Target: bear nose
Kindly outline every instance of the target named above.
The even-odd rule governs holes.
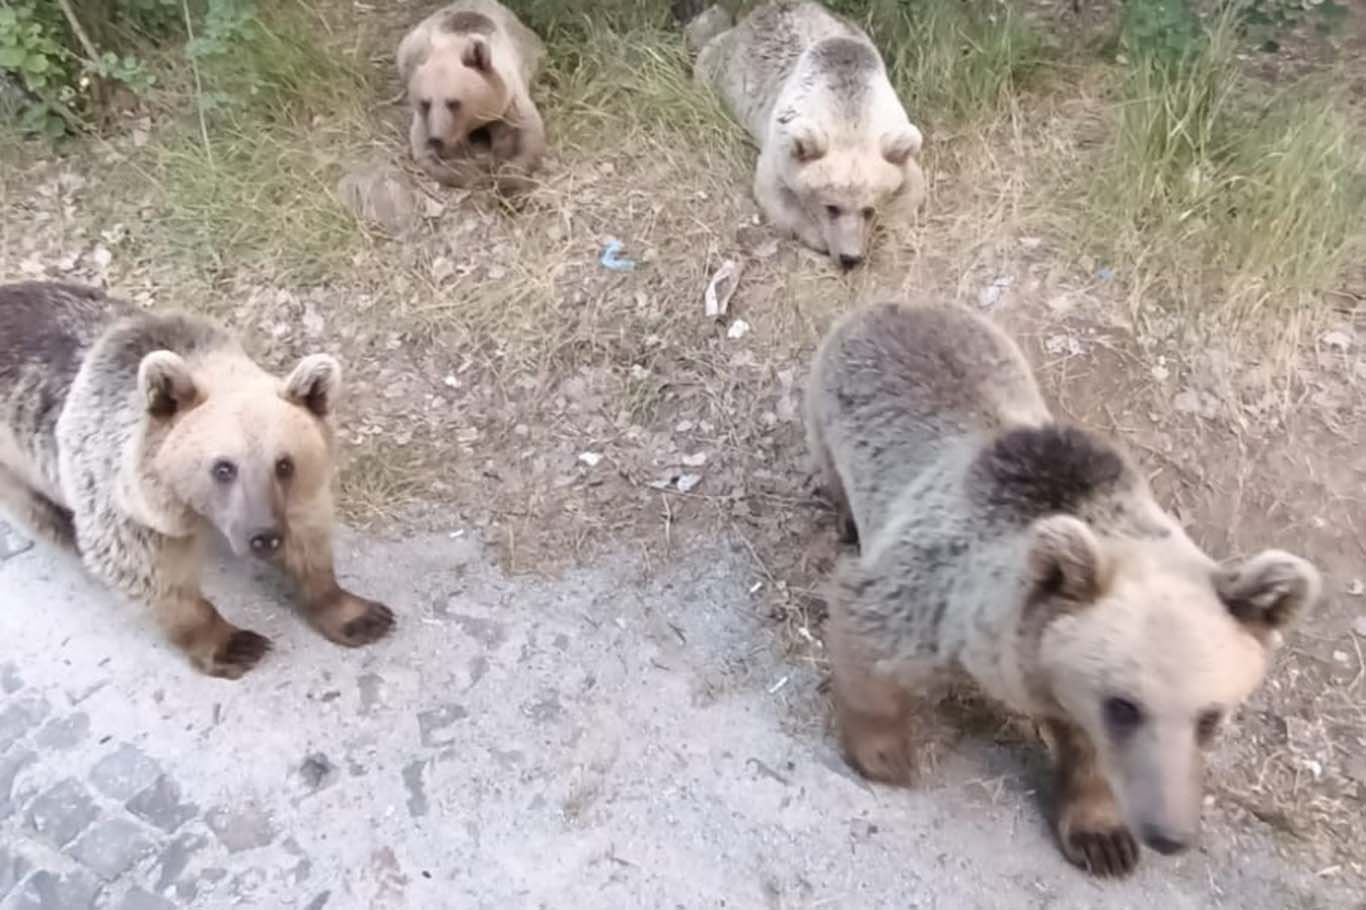
[[[1189,840],[1150,826],[1143,829],[1143,840],[1151,848],[1164,855],[1172,855],[1185,851],[1189,846]]]
[[[279,548],[282,542],[282,536],[276,529],[261,529],[250,536],[249,544],[253,555],[260,557],[273,555]]]
[[[846,272],[863,263],[863,257],[859,255],[845,254],[840,254],[838,260],[840,265]]]
[[[438,152],[444,150],[444,141],[439,137],[430,137],[428,140],[429,147]]]

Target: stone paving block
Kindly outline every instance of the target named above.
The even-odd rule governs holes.
[[[448,745],[454,742],[455,736],[445,731],[458,721],[468,717],[468,710],[457,704],[447,704],[419,713],[417,717],[422,745],[431,747]]]
[[[168,833],[172,833],[189,820],[197,815],[199,810],[197,805],[183,801],[179,785],[166,775],[162,775],[150,786],[129,801],[126,808],[136,816]]]
[[[166,899],[139,888],[135,888],[129,892],[118,906],[119,910],[176,910],[175,905]]]
[[[120,801],[127,801],[153,784],[161,774],[160,766],[132,744],[123,744],[99,761],[92,770],[90,780],[96,789],[108,797]]]
[[[13,694],[23,687],[24,683],[18,672],[17,666],[10,661],[0,665],[0,693]]]
[[[191,859],[209,843],[207,836],[198,833],[186,832],[179,835],[164,848],[157,861],[158,875],[156,890],[163,892],[178,880],[188,867]]]
[[[90,910],[100,887],[95,879],[87,873],[77,872],[62,875],[46,870],[40,870],[32,875],[24,886],[15,893],[15,897],[10,906],[15,910]]]
[[[35,799],[29,806],[28,819],[30,828],[60,849],[67,845],[97,818],[99,811],[87,789],[76,779],[66,779],[53,786]]]
[[[30,863],[22,856],[11,851],[6,846],[0,845],[0,900],[4,899],[24,877],[31,868]]]
[[[275,828],[268,812],[256,803],[249,802],[236,807],[219,807],[211,810],[205,818],[206,823],[231,854],[269,845],[275,838]]]
[[[19,698],[0,710],[0,751],[7,749],[40,723],[49,713],[50,708],[45,699],[35,696]]]
[[[6,818],[13,813],[15,807],[12,801],[14,783],[19,773],[36,759],[35,753],[26,749],[18,748],[0,755],[0,821]]]
[[[129,870],[136,862],[153,851],[155,846],[139,824],[125,818],[114,818],[96,823],[77,840],[70,850],[70,854],[82,864],[106,880],[113,880]]]
[[[33,740],[40,749],[64,751],[75,747],[87,738],[90,732],[90,719],[84,712],[77,712],[66,717],[50,721],[39,730]]]

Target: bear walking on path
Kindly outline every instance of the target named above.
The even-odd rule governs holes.
[[[296,580],[303,613],[322,634],[340,644],[359,647],[388,634],[395,620],[389,608],[341,589],[333,570],[333,435],[327,420],[339,388],[340,367],[328,354],[306,356],[284,380],[262,371],[229,334],[205,319],[182,313],[146,314],[92,289],[68,284],[36,282],[0,286],[0,508],[41,538],[78,555],[90,572],[127,598],[150,606],[169,639],[204,673],[235,679],[255,665],[271,647],[266,637],[230,624],[200,592],[201,563],[210,528],[222,533],[236,553],[274,562]]]
[[[884,63],[868,37],[854,25],[831,14],[818,3],[781,0],[758,7],[738,25],[710,39],[697,56],[695,78],[711,86],[760,146],[754,185],[755,200],[775,227],[830,257],[844,270],[858,265],[866,257],[874,223],[879,218],[902,220],[924,200],[924,176],[916,160],[923,134],[909,119],[889,80]]]
[[[1163,853],[1176,853],[1196,841],[1200,821],[1203,756],[1221,723],[1261,683],[1278,630],[1318,599],[1322,581],[1313,565],[1288,553],[1270,549],[1244,560],[1215,564],[1156,502],[1143,476],[1113,444],[1083,429],[1054,422],[1019,348],[987,319],[955,307],[885,303],[851,313],[833,327],[817,354],[806,394],[807,431],[817,468],[861,554],[842,558],[832,585],[828,634],[836,714],[846,756],[868,778],[904,785],[912,777],[913,702],[933,684],[963,673],[992,698],[1035,720],[1054,752],[1058,780],[1055,831],[1066,858],[1098,875],[1121,875],[1136,867],[1139,841]]]

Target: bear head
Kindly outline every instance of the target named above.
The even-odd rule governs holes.
[[[876,137],[872,143],[860,135],[839,139],[812,122],[795,122],[786,129],[786,154],[789,160],[784,185],[808,220],[819,228],[828,253],[838,266],[848,271],[865,260],[878,213],[895,202],[910,208],[919,205],[924,195],[924,175],[914,157],[922,145],[922,133],[911,123]]]
[[[504,118],[512,101],[511,92],[495,63],[490,38],[495,26],[487,17],[476,13],[459,12],[450,14],[436,25],[412,62],[407,80],[407,94],[414,116],[422,120],[429,145],[436,154],[443,156],[464,148],[477,151],[490,142],[486,126]]]
[[[1200,824],[1204,755],[1222,724],[1262,681],[1278,631],[1319,598],[1321,578],[1311,563],[1285,552],[1270,549],[1245,560],[1215,565],[1175,526],[1156,538],[1102,539],[1081,518],[1058,514],[1038,519],[1031,529],[1025,623],[1039,623],[1037,680],[1063,717],[1089,735],[1100,767],[1137,837],[1159,852],[1176,853],[1196,841]]]
[[[149,353],[141,360],[137,379],[146,419],[136,468],[140,485],[156,490],[152,497],[168,512],[189,512],[217,528],[237,554],[268,558],[277,555],[289,539],[291,515],[304,514],[312,504],[329,501],[332,469],[332,433],[327,420],[340,386],[340,367],[335,359],[322,353],[305,357],[283,381],[261,370],[240,352],[224,352],[188,362],[177,353],[161,350]]]

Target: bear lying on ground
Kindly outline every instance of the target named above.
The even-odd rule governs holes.
[[[412,158],[433,178],[450,186],[468,186],[489,175],[504,189],[521,190],[529,186],[529,175],[540,165],[546,146],[544,124],[528,92],[545,54],[542,41],[497,0],[459,0],[430,15],[404,37],[397,52],[397,66],[412,112],[409,135]]]
[[[911,123],[889,80],[879,53],[863,31],[815,3],[781,0],[758,7],[738,25],[712,38],[701,50],[695,68],[696,79],[711,86],[760,146],[753,191],[760,208],[776,227],[830,257],[845,270],[864,260],[876,218],[902,220],[924,200],[924,176],[916,158],[922,144],[922,132]]]
[[[308,356],[283,380],[262,371],[227,332],[205,319],[182,313],[146,314],[86,286],[35,282],[0,286],[0,508],[37,536],[76,554],[91,573],[124,596],[150,606],[169,639],[205,674],[237,679],[269,651],[269,639],[227,622],[200,591],[201,564],[211,528],[221,532],[236,553],[276,563],[296,581],[303,613],[322,634],[341,645],[360,646],[384,637],[395,623],[390,609],[340,588],[333,570],[333,436],[328,419],[341,380],[338,362],[324,353]]]
[[[1054,422],[1018,347],[987,319],[955,307],[886,303],[859,310],[836,323],[817,354],[806,395],[807,430],[816,467],[860,555],[843,557],[832,584],[828,633],[835,707],[843,745],[850,763],[871,779],[904,784],[911,778],[913,700],[947,678],[964,673],[989,696],[1034,719],[1054,752],[1058,780],[1055,831],[1066,858],[1098,875],[1125,875],[1137,864],[1139,840],[1162,853],[1178,852],[1196,841],[1200,821],[1203,756],[1221,723],[1261,683],[1277,631],[1319,598],[1319,572],[1303,559],[1275,549],[1225,564],[1215,564],[1155,501],[1141,472],[1111,443],[1084,429]]]

